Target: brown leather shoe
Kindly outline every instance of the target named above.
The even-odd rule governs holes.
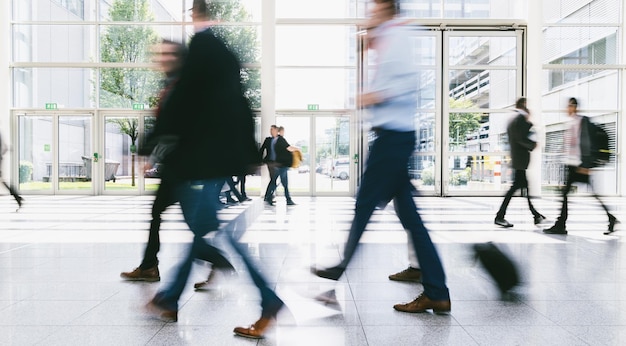
[[[265,333],[273,323],[272,324],[272,319],[263,317],[262,316],[259,320],[249,327],[236,327],[233,331],[236,335],[248,338],[256,339],[260,339],[264,338]]]
[[[422,293],[416,299],[409,303],[403,304],[398,304],[394,305],[394,309],[398,311],[406,312],[411,313],[417,313],[426,312],[426,310],[432,309],[434,313],[441,314],[449,313],[451,310],[451,301],[449,300],[434,301],[430,299]]]
[[[413,268],[411,267],[406,268],[408,269],[403,270],[400,272],[390,275],[389,274],[389,279],[393,281],[416,282],[421,282],[422,274],[420,269]]]
[[[153,299],[146,305],[146,309],[148,313],[152,315],[156,318],[162,321],[167,322],[177,322],[177,310],[167,310],[161,306]]]
[[[209,274],[208,278],[204,281],[195,283],[194,285],[194,289],[199,290],[205,289],[209,287],[215,280],[216,272],[217,271],[213,269]]]
[[[155,282],[160,281],[160,276],[159,271],[157,266],[144,270],[137,268],[130,272],[123,272],[119,275],[125,280],[130,281],[138,281]]]

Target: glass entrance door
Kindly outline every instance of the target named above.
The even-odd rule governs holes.
[[[422,27],[416,26],[412,38],[413,60],[418,71],[418,97],[415,116],[417,139],[416,150],[409,163],[409,173],[415,187],[424,195],[501,195],[508,187],[512,171],[508,167],[509,159],[507,151],[506,126],[512,114],[511,110],[517,98],[523,94],[523,58],[522,54],[523,30],[480,29],[475,31],[468,27],[455,28],[448,25],[443,31],[440,27]],[[368,80],[375,69],[375,51],[363,55],[363,81]]]
[[[302,153],[303,159],[299,167],[290,169],[288,175],[290,193],[296,195],[309,195],[313,196],[326,195],[351,195],[355,180],[355,163],[351,140],[350,114],[322,113],[291,113],[277,115],[276,122],[278,126],[283,126],[285,130],[284,136],[290,145],[299,148]],[[280,187],[276,190],[281,194],[282,190]]]
[[[17,147],[19,162],[18,172],[19,190],[28,193],[41,193],[94,194],[92,154],[94,146],[93,114],[70,114],[42,113],[40,114],[18,114],[17,119],[18,143]]]

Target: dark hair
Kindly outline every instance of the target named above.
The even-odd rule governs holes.
[[[526,109],[527,105],[527,99],[523,97],[520,97],[516,102],[516,108],[521,109]]]
[[[394,16],[395,15],[399,13],[399,8],[400,6],[398,1],[394,0],[374,0],[375,3],[382,4],[387,4],[389,8],[390,12],[391,10]]]
[[[199,15],[208,16],[208,7],[206,1],[207,0],[193,0],[192,11],[193,11]]]
[[[569,99],[568,104],[569,105],[576,106],[576,107],[578,106],[578,102],[576,98],[573,97]]]

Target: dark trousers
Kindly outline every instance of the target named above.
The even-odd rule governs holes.
[[[152,206],[152,219],[150,225],[148,242],[144,253],[144,257],[139,267],[140,269],[145,270],[154,267],[158,264],[157,254],[160,249],[160,240],[159,233],[161,222],[161,215],[166,209],[168,207],[176,203],[177,199],[175,194],[174,187],[168,179],[164,179],[162,178]]]
[[[530,195],[528,193],[528,183],[526,175],[526,170],[515,170],[514,182],[511,187],[506,194],[504,199],[496,216],[498,218],[505,218],[506,211],[512,197],[516,191],[522,189],[522,192],[525,188],[529,208],[534,217],[541,215],[534,207],[531,201]]]
[[[185,181],[175,184],[175,195],[179,200],[185,221],[194,235],[193,241],[175,275],[173,281],[169,281],[164,289],[157,293],[155,300],[166,309],[173,310],[178,310],[178,301],[184,289],[190,274],[193,261],[196,258],[213,263],[213,268],[233,268],[229,261],[223,256],[220,250],[207,243],[203,236],[219,229],[219,221],[217,215],[217,207],[214,201],[220,192],[222,179]]]
[[[18,203],[22,200],[22,198],[18,193],[16,189],[11,185],[7,184],[1,177],[0,180],[2,180],[2,184],[3,184]]]
[[[591,183],[590,182],[588,174],[584,174],[577,171],[579,167],[575,166],[568,166],[568,173],[566,185],[562,191],[562,204],[560,216],[557,220],[556,224],[560,225],[565,226],[568,216],[568,204],[567,197],[572,187],[573,183],[579,182],[588,184],[591,188],[593,197],[595,197],[602,207],[606,213],[610,220],[611,215],[608,209],[604,204],[599,197],[595,192]]]
[[[276,188],[276,183],[278,176],[278,172],[276,168],[278,167],[276,162],[272,161],[268,162],[267,163],[267,167],[269,172],[270,180],[266,189],[265,195],[264,198],[265,201],[270,201],[273,199],[273,195]]]
[[[242,195],[237,189],[235,185],[235,183],[232,177],[228,177],[227,179],[226,177],[226,183],[227,183],[229,187],[229,191],[226,192],[226,197],[229,202],[233,200],[231,196],[230,197],[231,193],[236,197],[238,201],[242,202],[244,201],[244,197]]]
[[[244,199],[248,198],[247,197],[246,191],[245,189],[246,179],[246,175],[240,175],[242,176],[238,176],[239,191]]]
[[[393,198],[396,205],[397,214],[403,226],[410,235],[410,239],[417,255],[422,271],[422,281],[425,296],[433,300],[449,300],[449,292],[445,282],[445,274],[437,251],[418,213],[413,199],[410,179],[408,173],[408,162],[414,150],[416,138],[414,132],[400,132],[381,130],[371,149],[356,200],[355,213],[344,252],[344,258],[339,266],[344,270],[353,256],[362,235],[376,206]]]

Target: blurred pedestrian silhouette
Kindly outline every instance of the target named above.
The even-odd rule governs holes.
[[[20,209],[23,203],[23,197],[19,195],[16,188],[11,184],[7,184],[3,177],[2,172],[2,160],[4,155],[8,150],[8,145],[4,141],[0,134],[0,179],[5,187],[14,198],[18,205],[18,210]]]
[[[410,238],[421,266],[423,293],[410,303],[394,305],[395,310],[406,312],[424,312],[430,309],[437,313],[448,313],[451,309],[450,295],[445,282],[445,274],[439,256],[417,211],[411,192],[411,184],[408,171],[409,159],[414,152],[416,140],[415,127],[415,106],[417,102],[417,71],[413,63],[409,28],[404,21],[395,18],[399,4],[392,0],[375,0],[371,14],[367,36],[371,48],[375,49],[377,54],[376,65],[369,92],[360,95],[360,106],[367,108],[371,116],[372,130],[377,134],[370,151],[357,196],[355,214],[344,251],[343,260],[336,266],[325,269],[312,268],[315,275],[337,281],[346,269],[358,246],[361,237],[375,208],[382,202],[393,199],[397,206],[397,212],[403,227],[410,232]]]

